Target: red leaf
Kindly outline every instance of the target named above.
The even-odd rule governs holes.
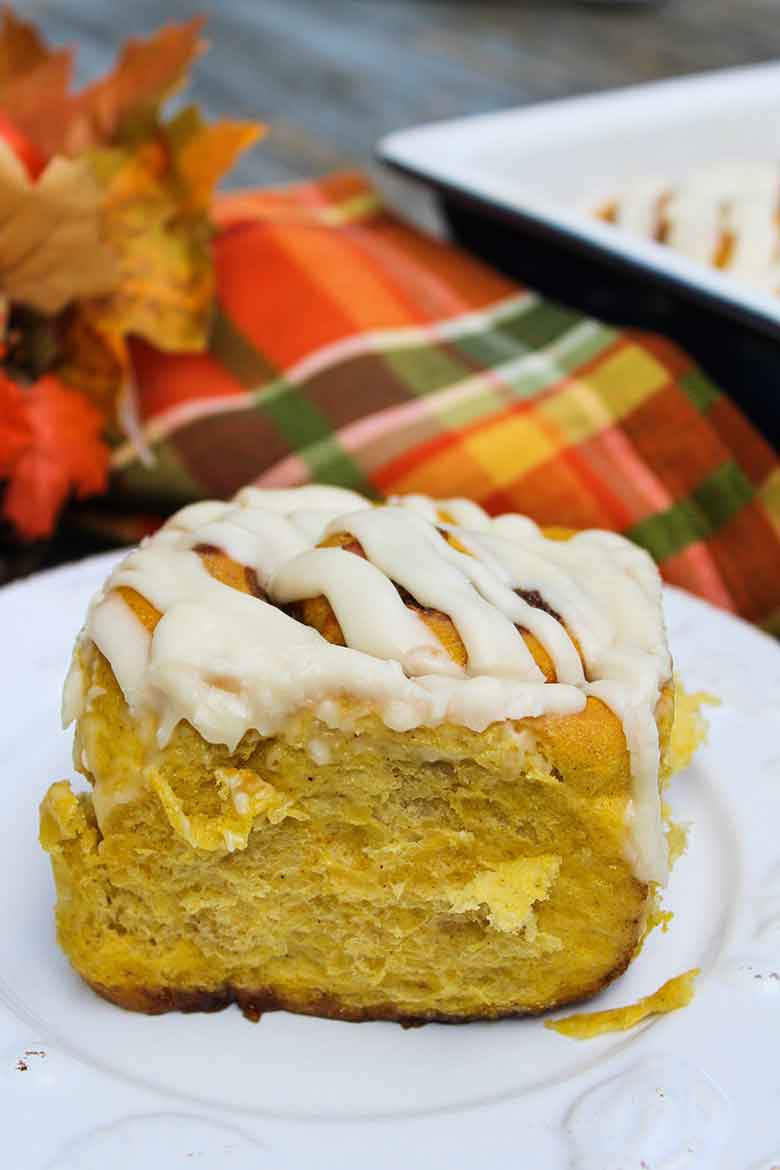
[[[32,441],[32,428],[27,415],[26,396],[19,386],[0,371],[0,477],[4,478],[10,476],[20,456]]]
[[[58,513],[72,490],[81,498],[104,490],[107,482],[108,450],[101,438],[103,421],[97,410],[78,392],[65,388],[56,377],[46,376],[22,395],[31,432],[30,442],[16,460],[5,496],[4,511],[21,535],[29,539],[46,536],[52,532]]]

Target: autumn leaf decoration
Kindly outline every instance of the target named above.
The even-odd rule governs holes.
[[[0,405],[2,424],[0,432],[0,473],[9,478],[4,501],[4,513],[21,535],[29,539],[46,535],[52,530],[60,507],[72,490],[81,498],[99,492],[107,485],[108,448],[101,438],[102,420],[98,411],[78,392],[68,389],[54,376],[45,376],[24,391],[4,375],[0,375]]]
[[[129,338],[140,337],[159,349],[171,352],[201,351],[207,344],[214,294],[209,211],[214,187],[240,154],[263,133],[260,124],[226,120],[209,125],[192,106],[165,120],[162,108],[167,98],[184,85],[190,65],[203,50],[201,18],[128,42],[110,74],[78,92],[72,92],[73,52],[49,48],[37,30],[6,8],[0,27],[0,470],[3,517],[25,539],[48,536],[67,497],[98,493],[107,486],[109,443],[133,428],[134,386]]]

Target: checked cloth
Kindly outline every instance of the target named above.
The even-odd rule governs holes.
[[[521,288],[449,244],[428,237],[390,214],[364,176],[346,173],[292,188],[221,195],[214,208],[218,300],[207,353],[167,356],[138,341],[133,350],[147,459],[128,441],[113,451],[113,500],[157,518],[191,499],[229,495],[248,481],[275,488],[313,480],[355,488],[373,496],[415,492],[473,497],[490,512],[520,511],[543,523],[618,530],[650,551],[667,579],[780,634],[780,467],[773,451],[733,404],[678,347],[656,335],[614,328]]]

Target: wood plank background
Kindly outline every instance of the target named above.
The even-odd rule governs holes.
[[[210,113],[266,119],[273,125],[269,139],[238,166],[231,181],[240,185],[281,182],[344,166],[370,164],[376,140],[390,131],[418,123],[714,68],[765,60],[780,55],[780,3],[776,0],[669,0],[665,3],[617,6],[560,0],[213,0],[210,5],[189,0],[21,0],[20,11],[37,19],[53,42],[78,42],[80,73],[84,80],[107,68],[118,44],[127,36],[148,33],[164,21],[184,19],[200,9],[209,14],[210,53],[197,65],[192,94]],[[420,192],[390,184],[407,211],[427,221],[427,204]]]

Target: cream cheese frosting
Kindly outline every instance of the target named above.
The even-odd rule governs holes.
[[[610,203],[612,220],[623,229],[641,237],[660,240],[685,256],[721,269],[765,292],[780,292],[780,166],[774,162],[738,162],[734,161],[696,169],[675,183],[654,179],[643,180],[630,185]]]
[[[379,506],[346,489],[309,486],[279,491],[245,488],[229,502],[206,501],[184,508],[121,562],[90,606],[81,640],[95,644],[108,660],[132,712],[155,715],[159,743],[165,743],[180,720],[186,720],[207,740],[234,748],[249,729],[271,737],[296,713],[308,708],[325,727],[343,726],[345,699],[377,714],[389,728],[399,732],[449,721],[479,732],[495,722],[582,711],[589,695],[599,698],[622,720],[631,761],[633,792],[629,815],[631,857],[639,880],[664,882],[668,865],[658,790],[659,748],[655,709],[670,672],[658,571],[647,554],[621,537],[603,531],[580,532],[567,541],[549,540],[531,520],[513,514],[492,519],[473,501],[399,497]],[[327,597],[347,644],[334,645],[281,607],[321,596]],[[242,593],[210,575],[197,549],[214,547],[255,573],[261,596]],[[420,605],[448,614],[465,648],[467,665],[459,667],[423,620],[403,602],[401,589]],[[117,590],[133,588],[162,615],[150,634]],[[520,632],[531,632],[550,654],[558,682],[547,682]],[[64,687],[63,718],[67,722],[78,716],[81,690],[73,673]],[[319,544],[333,534],[350,534],[366,556]]]

